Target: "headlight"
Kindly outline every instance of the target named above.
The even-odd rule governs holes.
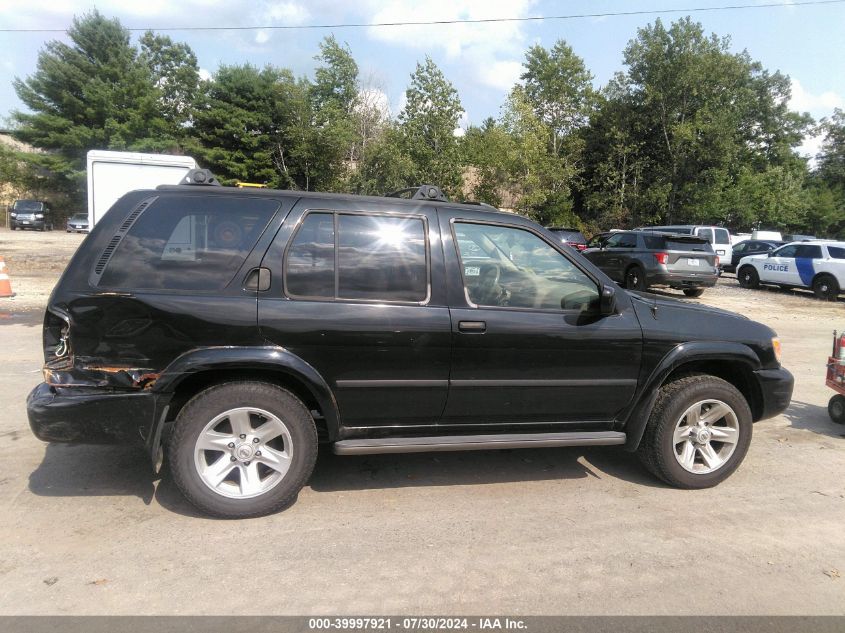
[[[42,214],[36,214],[35,217],[37,219],[43,219],[44,217],[44,215]]]
[[[782,350],[781,347],[781,343],[778,337],[773,337],[771,340],[775,357],[778,363],[781,363],[781,354]]]
[[[10,215],[11,218],[15,218],[17,217],[17,213],[13,212],[11,212]]]

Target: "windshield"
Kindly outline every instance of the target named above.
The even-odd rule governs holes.
[[[16,211],[43,211],[43,203],[39,201],[25,200],[19,200],[14,203],[13,208]]]
[[[87,223],[88,218],[87,214],[76,214],[72,216],[71,221],[76,222],[86,221]]]
[[[559,236],[562,240],[567,242],[586,243],[586,238],[581,232],[576,230],[556,229],[551,229],[551,232]]]

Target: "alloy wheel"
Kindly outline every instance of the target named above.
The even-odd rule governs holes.
[[[719,400],[710,399],[697,402],[688,408],[676,423],[673,436],[673,453],[680,466],[690,473],[699,474],[711,473],[723,467],[734,453],[739,439],[739,423],[736,413],[728,404]]]

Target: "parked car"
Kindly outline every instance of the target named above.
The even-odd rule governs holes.
[[[744,288],[756,288],[762,284],[778,285],[783,288],[803,288],[812,289],[816,297],[824,300],[835,301],[845,286],[845,242],[827,241],[789,243],[765,255],[755,255],[744,257],[740,260],[737,275],[739,283]]]
[[[578,229],[555,227],[548,227],[548,230],[556,235],[560,238],[562,243],[567,244],[579,251],[584,251],[587,247],[587,240],[583,233]]]
[[[780,344],[771,328],[726,311],[620,290],[600,269],[562,244],[556,235],[523,217],[475,205],[450,203],[435,187],[425,186],[410,199],[203,186],[216,180],[204,170],[187,174],[186,184],[132,192],[121,197],[80,246],[50,297],[43,326],[44,382],[28,395],[28,416],[35,435],[46,442],[129,443],[145,448],[158,466],[165,455],[177,487],[203,512],[222,517],[249,517],[275,511],[291,503],[312,472],[320,441],[341,455],[560,446],[621,445],[638,453],[647,469],[670,484],[684,488],[708,488],[727,478],[742,462],[752,437],[752,422],[778,414],[789,405],[794,378],[780,364]]]
[[[784,236],[784,242],[798,242],[815,241],[819,238],[810,235],[794,234]]]
[[[735,272],[740,260],[744,257],[751,255],[765,254],[784,244],[784,242],[769,240],[746,240],[733,246],[733,252],[732,259],[728,262],[724,262],[722,265],[723,270],[730,272]]]
[[[714,254],[710,244],[706,239],[692,235],[676,235],[636,230],[605,233],[595,237],[583,254],[613,280],[632,290],[645,290],[653,286],[665,286],[682,290],[688,297],[700,297],[706,288],[715,285],[718,278],[718,257]]]
[[[727,228],[715,226],[695,225],[670,225],[666,226],[639,227],[637,230],[699,236],[707,240],[712,246],[714,251],[719,257],[721,262],[728,262],[732,260],[732,242],[730,233]]]
[[[54,216],[49,204],[43,201],[31,200],[16,200],[12,206],[9,216],[11,230],[22,229],[32,229],[42,231],[48,230],[53,230],[54,222]]]
[[[67,232],[76,232],[85,233],[89,232],[89,221],[87,213],[74,214],[68,221],[66,229]]]

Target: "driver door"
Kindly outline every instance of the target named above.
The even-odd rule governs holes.
[[[565,425],[567,430],[608,430],[617,412],[629,403],[634,394],[641,360],[642,334],[628,297],[619,292],[619,313],[601,318],[588,309],[598,297],[600,284],[607,282],[580,267],[579,255],[566,253],[529,225],[490,222],[490,216],[441,209],[439,214],[449,281],[449,301],[452,332],[452,354],[449,393],[441,424],[457,427],[507,427],[515,423],[544,428]]]

